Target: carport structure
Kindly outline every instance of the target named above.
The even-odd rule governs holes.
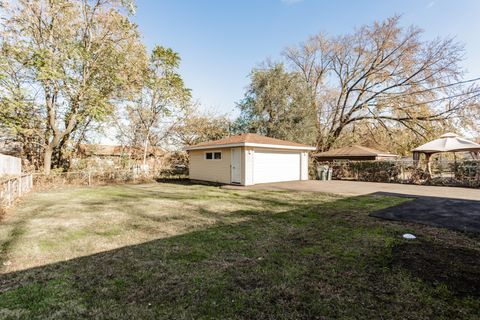
[[[328,162],[339,161],[363,161],[367,160],[371,161],[378,160],[395,160],[399,156],[385,151],[381,151],[363,146],[357,145],[353,145],[327,151],[315,154],[313,156],[319,163],[324,161]]]

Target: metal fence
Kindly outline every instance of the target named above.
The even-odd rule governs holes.
[[[33,185],[33,178],[31,174],[27,175],[24,175],[13,177],[6,178],[0,181],[0,207],[9,207],[13,204],[15,200],[19,198],[24,194],[28,192],[32,189]]]
[[[42,173],[14,176],[7,176],[0,179],[0,209],[9,207],[20,197],[31,190],[35,184],[35,190],[48,189],[70,185],[75,186],[96,186],[112,184],[133,183],[140,183],[164,180],[176,180],[188,178],[188,172],[185,168],[177,169],[145,170],[135,168],[128,170],[96,171],[86,171],[53,173],[46,175]]]
[[[333,179],[342,180],[350,180],[376,182],[386,182],[433,185],[456,186],[480,188],[480,160],[448,161],[432,161],[430,173],[427,169],[427,165],[424,161],[403,160],[401,161],[351,161],[325,162],[317,163],[316,167],[318,171],[325,166],[333,169]]]
[[[131,183],[138,183],[154,181],[165,179],[184,179],[188,178],[188,172],[184,169],[172,169],[150,170],[144,170],[136,168],[128,170],[98,170],[86,171],[68,172],[52,173],[48,175],[41,173],[34,174],[33,177],[35,187],[39,189],[54,187],[59,187],[67,185],[90,186],[95,186],[112,184]]]

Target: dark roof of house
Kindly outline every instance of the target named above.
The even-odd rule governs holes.
[[[133,147],[118,145],[110,145],[88,144],[82,144],[78,147],[80,152],[87,156],[120,156],[125,155],[131,153],[143,153],[143,147]],[[165,150],[162,148],[154,146],[150,146],[147,151],[149,155],[160,155],[165,153]]]
[[[349,146],[331,150],[312,155],[315,157],[372,157],[376,156],[385,157],[397,157],[397,155],[382,151],[358,145],[352,145],[354,146]]]
[[[22,152],[22,144],[19,142],[17,142],[5,139],[0,139],[0,153],[6,155],[14,156],[19,158]]]
[[[96,155],[97,156],[120,156],[125,153],[124,150],[126,149],[122,146],[114,145],[108,145],[86,144],[81,144],[79,147],[80,152],[88,156]]]
[[[226,146],[230,145],[247,144],[257,144],[272,145],[293,147],[297,147],[309,149],[313,147],[307,145],[285,140],[277,139],[256,134],[250,133],[238,135],[228,137],[218,140],[211,141],[200,143],[189,147],[186,149],[200,149],[203,147]]]

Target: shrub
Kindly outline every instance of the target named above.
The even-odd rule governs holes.
[[[454,172],[454,176],[455,180],[462,182],[464,186],[475,187],[480,187],[480,160],[466,160],[464,161],[451,163],[451,167],[453,172]]]

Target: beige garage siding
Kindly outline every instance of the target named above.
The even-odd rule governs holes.
[[[223,183],[230,183],[230,178],[231,152],[230,148],[224,148],[220,149],[196,150],[189,151],[190,157],[189,173],[190,179],[216,182]],[[222,152],[222,160],[205,160],[205,152],[218,152]]]

